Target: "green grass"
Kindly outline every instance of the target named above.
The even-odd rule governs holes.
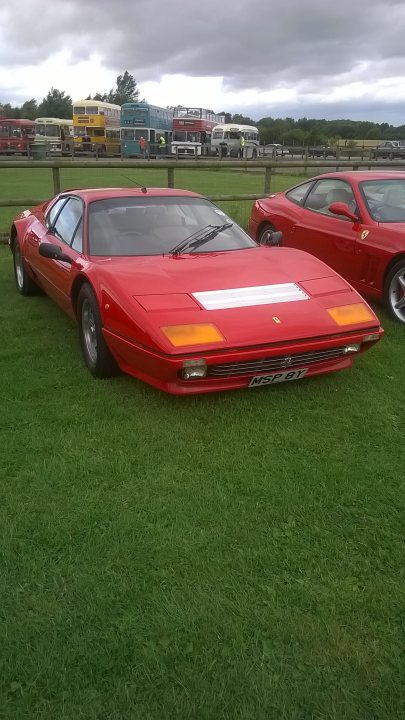
[[[96,382],[82,364],[76,328],[46,296],[22,298],[14,288],[10,250],[0,247],[0,345],[1,449],[0,517],[1,539],[0,594],[0,718],[14,719],[125,720],[270,720],[377,720],[405,717],[404,693],[404,436],[403,329],[392,323],[379,308],[387,336],[349,371],[275,387],[193,397],[169,397],[127,376]]]
[[[181,169],[175,171],[175,187],[189,189],[206,195],[223,194],[261,194],[264,190],[264,174],[250,171],[191,170]],[[61,190],[82,187],[130,187],[142,182],[150,186],[167,186],[167,170],[133,168],[123,165],[122,169],[87,169],[69,168],[61,170]],[[53,196],[52,173],[51,169],[23,169],[2,167],[0,162],[0,197],[7,199],[49,198]],[[222,207],[239,222],[246,225],[251,206],[251,200],[242,203],[230,202],[222,203]],[[22,207],[0,208],[0,232],[7,232],[13,219],[20,210],[26,208]],[[297,176],[278,174],[272,178],[272,191],[285,189],[300,181]]]

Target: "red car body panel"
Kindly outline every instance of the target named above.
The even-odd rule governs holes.
[[[270,197],[259,200],[254,204],[249,222],[249,234],[256,240],[265,224],[269,223],[283,233],[282,245],[307,251],[325,262],[332,268],[350,282],[360,293],[376,299],[382,299],[384,291],[384,281],[388,270],[398,260],[405,256],[405,223],[390,223],[376,222],[370,215],[359,185],[363,180],[374,180],[405,179],[405,173],[397,172],[350,171],[325,174],[312,178],[313,181],[327,178],[343,180],[350,184],[360,212],[361,222],[351,223],[337,216],[324,215],[298,205],[287,198],[285,192],[280,192]]]
[[[65,191],[82,199],[84,206],[84,252],[80,253],[63,244],[63,250],[71,259],[71,264],[41,256],[38,250],[41,243],[59,241],[47,231],[44,216],[52,201],[20,214],[14,223],[25,266],[32,277],[72,318],[76,317],[75,301],[79,285],[84,281],[91,285],[98,301],[105,341],[121,370],[166,391],[181,394],[249,387],[250,378],[266,374],[258,365],[263,359],[280,358],[281,367],[288,367],[293,355],[306,357],[306,353],[326,353],[308,365],[306,376],[339,370],[352,365],[352,356],[335,350],[359,342],[361,352],[372,346],[383,334],[377,317],[351,286],[323,263],[307,253],[287,248],[253,247],[234,251],[126,257],[94,257],[87,255],[86,218],[88,202],[103,198],[139,195],[143,191],[136,189]],[[294,284],[306,301],[288,301],[208,309],[196,294],[235,289],[258,288]],[[174,347],[160,328],[173,325],[192,325],[198,323],[213,323],[221,332],[224,340],[196,346]],[[208,367],[245,363],[253,363],[251,372],[232,370],[233,374],[185,380],[180,376],[184,360],[206,359]],[[343,327],[337,325],[326,309],[360,303],[369,310],[370,320]],[[202,197],[192,192],[163,189],[147,189],[148,196],[157,195]],[[373,340],[363,342],[365,335],[373,334]]]

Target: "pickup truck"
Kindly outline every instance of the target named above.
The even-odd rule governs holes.
[[[385,141],[379,145],[370,152],[370,159],[375,159],[380,158],[387,159],[387,158],[391,160],[397,158],[401,159],[405,158],[405,141]]]

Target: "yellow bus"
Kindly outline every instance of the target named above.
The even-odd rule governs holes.
[[[71,153],[73,141],[73,121],[67,119],[42,117],[35,120],[35,142],[41,143],[45,142],[47,146],[47,152],[54,154],[58,154]]]
[[[119,154],[120,150],[120,106],[105,102],[93,100],[80,100],[73,103],[73,118],[74,144],[75,152],[97,151],[100,154]]]

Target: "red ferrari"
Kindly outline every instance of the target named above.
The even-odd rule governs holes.
[[[256,241],[267,241],[275,230],[282,232],[281,245],[307,251],[322,260],[350,282],[360,293],[378,300],[383,300],[391,316],[397,321],[405,323],[405,172],[350,171],[325,174],[302,183],[285,192],[281,192],[254,203],[249,223],[249,232]]]
[[[301,251],[260,246],[214,204],[196,193],[169,189],[92,189],[67,191],[33,209],[22,212],[13,223],[10,236],[17,290],[26,296],[42,288],[78,325],[83,358],[90,372],[97,377],[109,377],[119,369],[165,391],[178,394],[199,393],[245,387],[253,388],[349,368],[354,356],[370,348],[383,334],[377,317],[356,291],[321,261]]]

